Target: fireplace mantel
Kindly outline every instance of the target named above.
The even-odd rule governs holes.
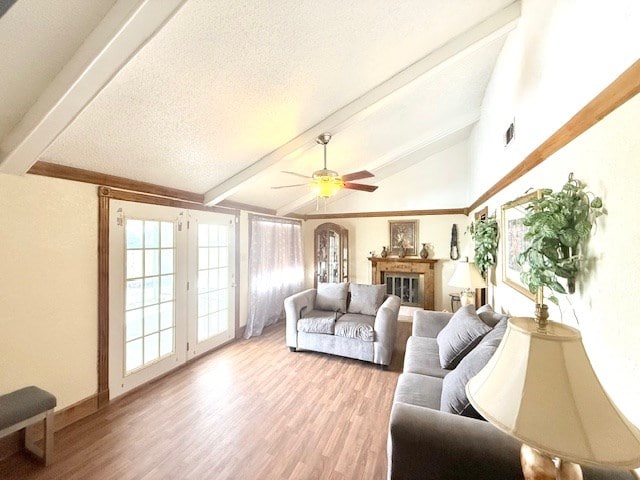
[[[430,310],[434,310],[434,267],[438,260],[417,258],[381,257],[370,257],[368,258],[372,265],[372,284],[385,284],[384,277],[385,273],[414,273],[423,275],[423,301],[424,303],[423,308]]]

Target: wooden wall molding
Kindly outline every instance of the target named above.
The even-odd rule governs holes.
[[[39,161],[26,173],[63,179],[105,186],[155,195],[184,200],[192,202],[203,203],[204,195],[186,191],[134,180],[122,177],[104,174],[88,170],[45,162]]]
[[[466,208],[451,208],[449,209],[415,210],[391,211],[365,212],[340,213],[330,214],[308,214],[301,217],[305,220],[351,218],[366,218],[381,217],[404,216],[421,216],[444,215],[454,215],[459,214],[464,215],[468,215],[470,209]]]
[[[180,208],[236,215],[240,214],[238,210],[219,206],[208,207],[200,203],[171,198],[149,195],[148,194],[122,190],[101,186],[98,190],[99,197],[105,197],[116,200],[128,201]]]
[[[99,195],[98,208],[98,340],[98,360],[97,364],[98,378],[98,407],[108,404],[109,394],[108,372],[109,358],[109,350],[108,346],[109,332],[109,197],[104,195]],[[99,191],[103,190],[102,186]]]
[[[515,181],[523,176],[605,117],[620,106],[640,92],[640,59],[632,65],[547,139],[493,186],[472,203],[468,210],[472,211]]]
[[[123,177],[115,176],[78,168],[55,164],[38,160],[27,173],[37,175],[63,179],[113,188],[127,191],[185,201],[204,206],[204,195],[192,192],[134,180]],[[223,208],[227,210],[243,210],[271,215],[275,215],[275,210],[247,204],[225,200],[219,204],[217,208]],[[196,209],[192,206],[187,208]]]

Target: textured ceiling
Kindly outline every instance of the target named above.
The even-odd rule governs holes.
[[[372,0],[358,2],[294,0],[255,2],[189,0],[126,64],[40,156],[41,160],[191,191],[203,193],[232,177],[411,65],[511,4],[513,0],[422,0],[395,2]],[[340,129],[328,147],[330,167],[342,173],[392,164],[395,158],[435,140],[447,129],[466,128],[479,110],[486,85],[504,36],[409,84]],[[10,53],[0,49],[0,80],[10,86],[0,91],[0,135],[11,130],[114,2],[78,0],[48,3],[42,18],[34,13],[39,0],[19,0],[0,21],[0,41],[14,42],[24,30],[36,31]],[[280,169],[308,173],[321,167],[322,150],[318,146],[289,156],[244,184],[229,199],[275,209],[291,204],[307,193],[306,188],[275,191],[268,187],[297,182],[296,178],[280,174]]]
[[[458,125],[462,128],[477,119],[486,86],[504,39],[499,39],[434,75],[425,76],[394,95],[390,101],[362,120],[352,124],[334,136],[328,146],[328,167],[342,174],[367,169],[377,174],[376,178],[363,180],[362,183],[374,184],[382,179],[376,170],[388,162],[393,163],[405,154],[437,140],[442,133]],[[292,171],[309,175],[316,170],[322,168],[323,155],[321,146],[317,145],[298,156],[292,156],[248,182],[241,191],[230,198],[241,203],[256,204],[279,210],[294,197],[310,192],[306,186],[283,190],[272,190],[271,186],[299,184],[301,179],[281,172]],[[397,168],[388,173],[396,173],[401,168]]]
[[[82,44],[86,37],[96,26],[113,5],[116,0],[66,0],[62,1],[18,0],[0,19],[0,140],[4,137],[22,118],[31,106]]]

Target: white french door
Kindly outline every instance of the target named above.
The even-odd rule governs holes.
[[[112,398],[140,385],[235,337],[235,232],[233,215],[204,212],[130,202],[110,200],[109,264],[109,387]]]
[[[194,280],[189,280],[188,310],[189,314],[188,345],[188,358],[192,358],[235,337],[235,253],[234,216],[197,211],[191,211],[189,218],[189,245],[198,247],[189,249],[189,278]]]

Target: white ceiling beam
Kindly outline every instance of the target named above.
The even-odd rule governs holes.
[[[381,181],[406,169],[468,138],[472,127],[480,118],[480,111],[457,119],[448,126],[435,133],[429,135],[410,145],[406,145],[400,149],[396,149],[364,165],[362,169],[371,171],[375,176],[375,180],[366,182],[370,184],[377,184]],[[315,201],[316,193],[311,192],[279,208],[275,211],[277,216],[286,216]],[[331,203],[357,192],[344,189],[330,199]],[[356,193],[366,195],[367,193],[358,192]]]
[[[187,0],[119,0],[87,38],[54,80],[45,90],[16,127],[5,137],[0,145],[0,172],[21,175],[27,172],[44,151],[144,45],[169,21]]]
[[[253,164],[205,193],[205,204],[210,205],[215,204],[234,194],[251,178],[285,158],[313,146],[318,135],[324,132],[335,134],[350,124],[371,114],[386,103],[389,96],[426,74],[434,74],[459,59],[506,35],[516,27],[521,11],[521,1],[516,1],[492,16],[456,37],[437,49],[330,115],[320,122],[257,161]]]

